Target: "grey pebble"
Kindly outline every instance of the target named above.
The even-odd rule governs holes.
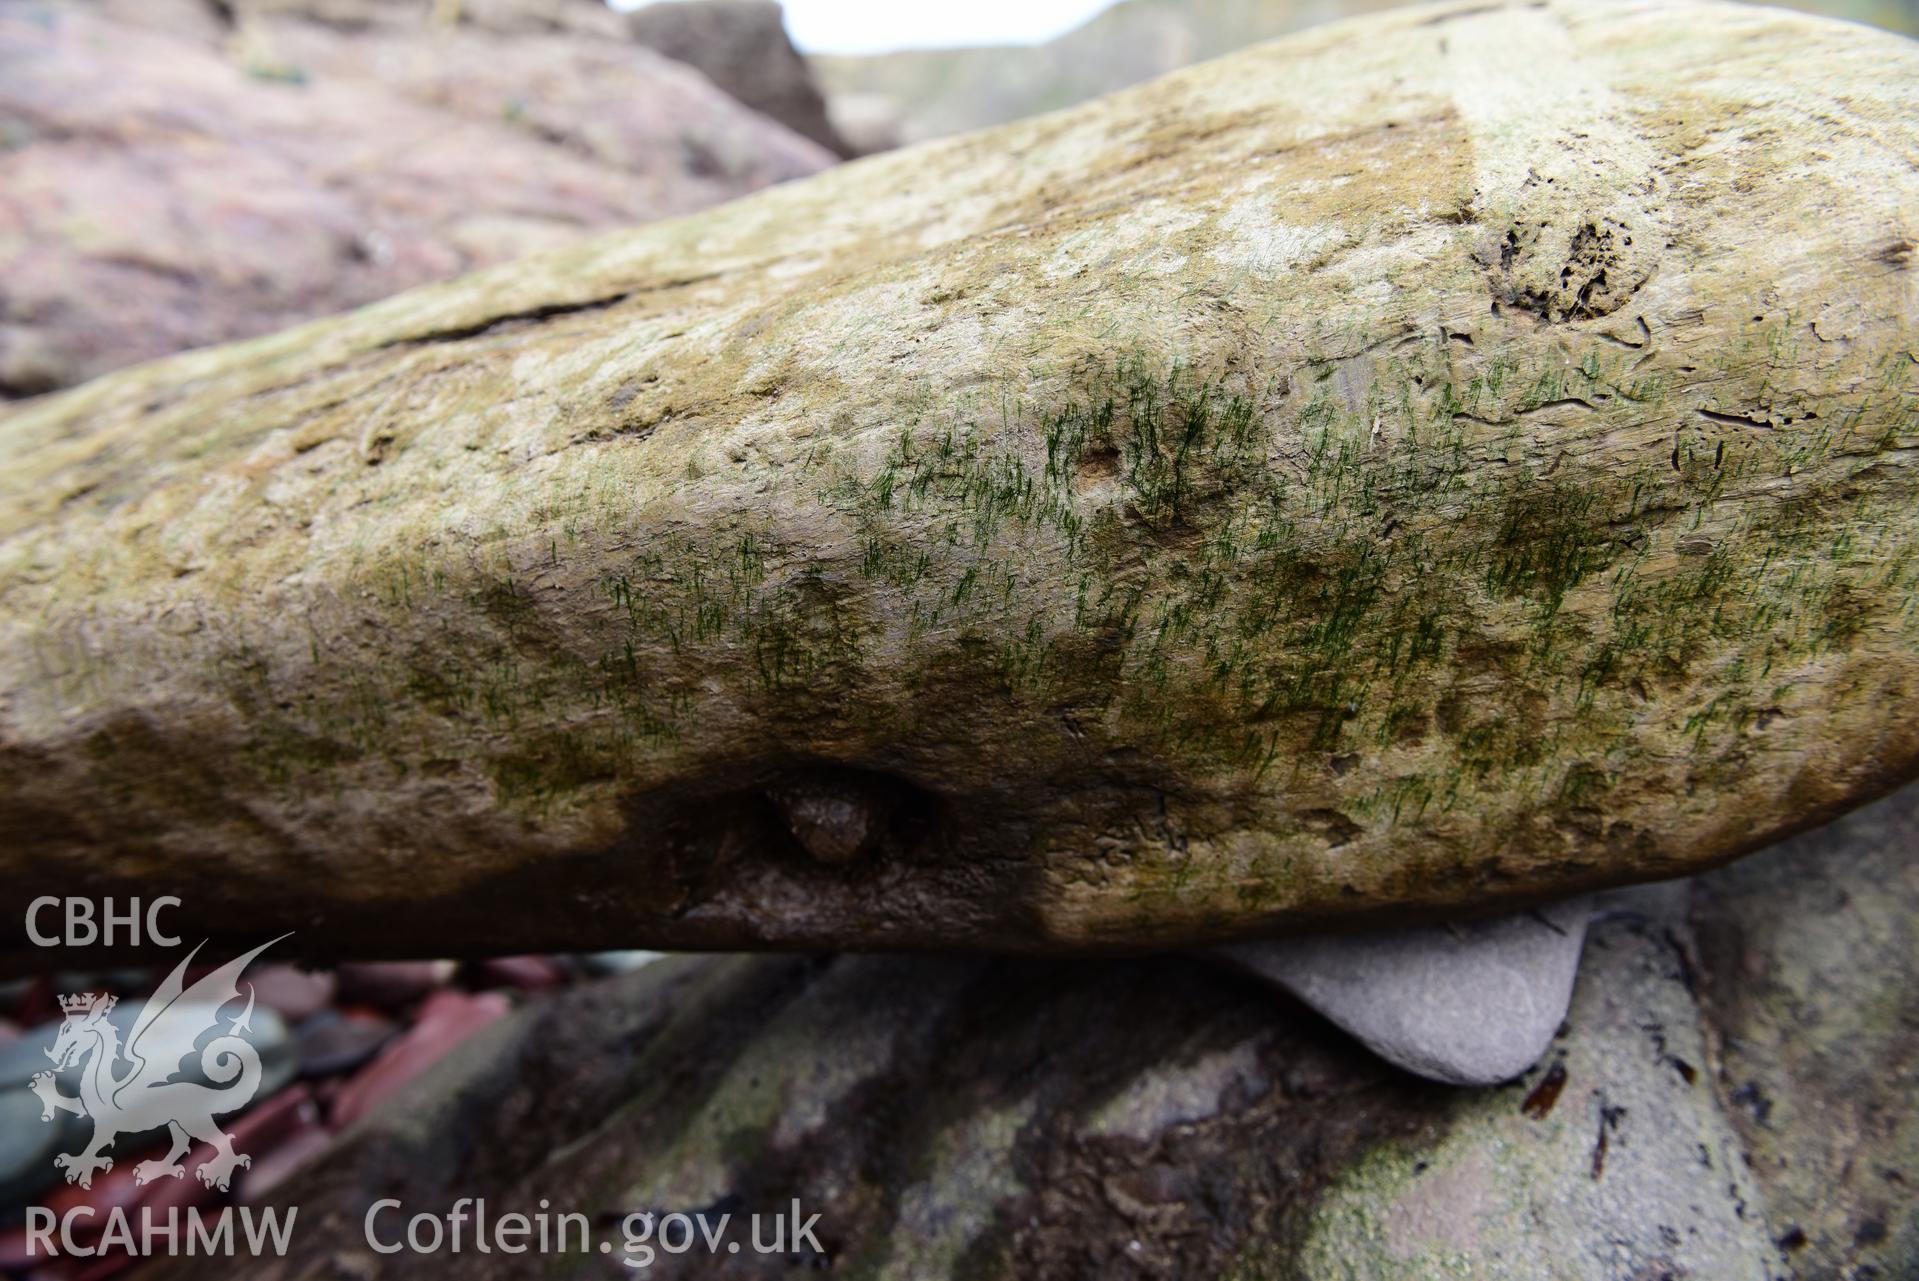
[[[1394,1065],[1424,1077],[1459,1085],[1490,1085],[1517,1077],[1540,1059],[1565,1018],[1592,908],[1592,899],[1583,897],[1512,916],[1444,925],[1336,936],[1316,936],[1238,944],[1215,949],[1212,955],[1287,990]]]

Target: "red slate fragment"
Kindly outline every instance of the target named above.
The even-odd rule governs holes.
[[[390,1045],[370,1064],[344,1086],[335,1101],[332,1122],[337,1128],[347,1126],[393,1095],[475,1033],[510,1012],[511,1002],[502,994],[493,992],[476,994],[447,990],[434,993],[423,1005],[414,1026]]]
[[[309,1086],[297,1083],[257,1103],[240,1117],[227,1119],[224,1123],[238,1150],[257,1159],[260,1152],[279,1143],[300,1130],[319,1121],[319,1110]]]

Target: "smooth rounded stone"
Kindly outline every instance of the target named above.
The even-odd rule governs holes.
[[[1919,44],[1758,5],[1457,1],[1314,29],[1046,117],[837,167],[692,218],[628,230],[243,344],[186,353],[5,410],[0,441],[0,873],[14,894],[106,892],[137,866],[179,888],[178,929],[288,930],[337,955],[654,947],[997,949],[1062,953],[1189,948],[1402,918],[1465,917],[1721,864],[1919,772],[1919,558],[1915,260],[1919,258]]]
[[[50,1064],[46,1053],[56,1041],[60,1024],[56,1021],[37,1025],[24,1030],[8,1044],[0,1047],[0,1090],[25,1084],[36,1074],[47,1069]],[[113,1022],[121,1024],[120,1011],[115,1009]]]
[[[0,1129],[0,1141],[11,1155],[0,1161],[14,1176],[0,1181],[0,1193],[31,1183],[42,1185],[59,1178],[54,1168],[54,1153],[73,1151],[91,1130],[85,1119],[67,1112],[57,1112],[49,1123],[40,1121],[40,1101],[29,1087],[29,1081],[52,1066],[45,1055],[59,1035],[59,1022],[28,1028],[0,1050],[0,1105],[6,1108],[7,1125]],[[46,1145],[46,1180],[36,1176],[26,1154],[40,1145]],[[62,1093],[76,1093],[70,1075]],[[9,1204],[7,1195],[0,1195],[0,1204]]]
[[[1780,1230],[1709,1074],[1713,1037],[1696,1002],[1682,896],[1649,896],[1594,923],[1566,1031],[1544,1061],[1507,1089],[1450,1092],[1445,1119],[1427,1132],[1376,1146],[1351,1164],[1316,1200],[1290,1269],[1279,1274],[1317,1281],[1540,1281],[1654,1281],[1683,1278],[1718,1281],[1774,1281],[1793,1276],[1774,1241]]]
[[[369,1060],[398,1033],[399,1028],[393,1021],[372,1010],[324,1010],[300,1024],[295,1033],[296,1048],[301,1074],[310,1077],[329,1076],[355,1070]]]
[[[450,983],[458,971],[458,962],[443,960],[354,962],[341,965],[336,972],[340,1002],[370,1004],[391,1011],[403,1010]]]
[[[1391,1063],[1422,1076],[1458,1085],[1490,1085],[1509,1080],[1530,1069],[1543,1055],[1566,1017],[1593,904],[1584,897],[1508,917],[1408,929],[1239,944],[1219,949],[1212,954],[1293,994]]]
[[[285,1021],[273,1010],[256,1006],[246,1027],[238,1033],[255,1047],[261,1061],[261,1079],[254,1098],[263,1099],[277,1093],[292,1082],[299,1070],[291,1033]],[[197,1055],[189,1056],[179,1079],[202,1080]],[[221,1015],[221,1031],[239,1008],[236,1004],[228,1007]]]

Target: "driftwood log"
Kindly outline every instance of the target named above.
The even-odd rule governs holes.
[[[655,945],[1110,949],[1185,945],[1373,916],[1474,910],[1713,865],[1882,792],[1919,766],[1919,465],[1919,46],[1865,29],[1739,5],[1560,3],[1424,7],[1322,28],[1056,115],[860,162],[693,217],[619,234],[269,337],[125,371],[0,416],[0,870],[13,894],[173,890],[207,933],[297,929],[308,946],[363,951]]]

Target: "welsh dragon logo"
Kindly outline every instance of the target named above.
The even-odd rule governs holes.
[[[142,1134],[165,1127],[171,1138],[171,1150],[161,1159],[142,1161],[135,1169],[135,1182],[142,1185],[160,1177],[184,1178],[183,1157],[195,1141],[213,1149],[196,1171],[206,1185],[225,1191],[236,1169],[252,1164],[214,1119],[247,1106],[260,1085],[262,1068],[256,1049],[238,1033],[249,1030],[255,1000],[249,983],[245,1009],[200,1050],[200,1074],[213,1084],[173,1079],[205,1033],[217,1029],[222,1008],[239,997],[239,974],[276,938],[210,972],[187,988],[184,977],[199,947],[181,961],[142,1008],[122,1045],[118,1026],[109,1019],[116,997],[86,992],[60,998],[64,1021],[47,1056],[56,1066],[33,1077],[30,1087],[43,1103],[43,1122],[63,1111],[93,1120],[93,1135],[82,1152],[54,1157],[68,1182],[89,1188],[94,1174],[112,1169],[113,1159],[103,1154],[120,1135]],[[60,1094],[54,1074],[82,1065],[77,1097]]]

